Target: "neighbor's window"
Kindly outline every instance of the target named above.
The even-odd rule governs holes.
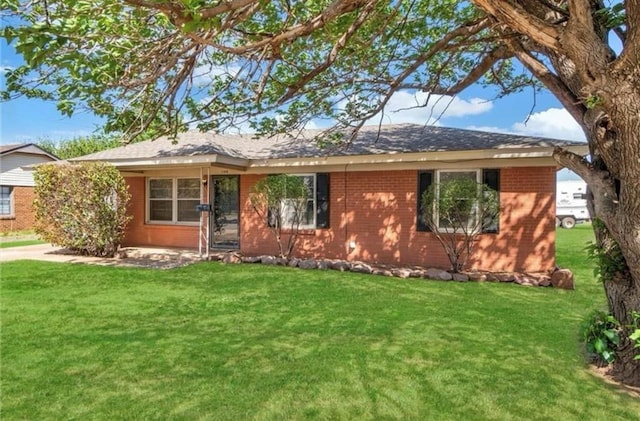
[[[195,206],[199,204],[201,195],[200,190],[200,178],[150,178],[148,181],[148,221],[153,222],[182,223],[194,223],[199,221],[200,215]]]
[[[10,216],[13,214],[12,209],[12,194],[13,188],[10,186],[0,186],[0,216]]]
[[[314,173],[309,175],[293,175],[300,178],[301,178],[307,188],[307,198],[306,205],[301,216],[300,224],[299,228],[316,228],[316,177]],[[282,204],[283,223],[285,227],[290,227],[295,214],[295,209],[291,199],[290,201],[285,199]]]

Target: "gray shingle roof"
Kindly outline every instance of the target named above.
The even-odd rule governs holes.
[[[373,155],[424,152],[477,150],[488,149],[523,148],[586,145],[580,142],[458,129],[410,124],[397,125],[369,126],[363,127],[354,141],[347,147],[332,147],[320,148],[312,139],[319,134],[320,130],[306,131],[296,138],[284,135],[268,138],[255,138],[251,135],[227,135],[208,132],[190,131],[180,134],[175,142],[166,137],[128,145],[80,157],[78,160],[95,160],[150,159],[168,157],[182,157],[204,155],[224,155],[236,158],[254,159],[303,158],[333,156]]]
[[[22,153],[48,156],[54,160],[58,159],[57,157],[51,154],[37,145],[32,143],[20,143],[16,144],[12,144],[0,145],[0,156],[3,156],[18,152]]]

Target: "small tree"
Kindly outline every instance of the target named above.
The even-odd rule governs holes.
[[[289,259],[293,251],[298,237],[300,225],[307,205],[308,189],[301,177],[284,174],[270,175],[256,183],[249,197],[254,210],[261,219],[265,220],[276,241],[280,257]],[[288,235],[286,242],[282,238],[286,230]]]
[[[34,192],[35,230],[42,238],[56,245],[62,246],[87,255],[106,257],[112,257],[121,245],[126,225],[130,218],[125,212],[130,197],[124,179],[115,167],[105,163],[82,163],[75,165],[65,165],[47,164],[38,166],[34,174],[35,186]]]
[[[121,141],[118,137],[109,135],[91,135],[89,136],[77,137],[56,142],[51,140],[42,140],[38,142],[38,146],[61,159],[69,159],[85,155],[90,154],[117,147],[122,145]]]
[[[422,197],[422,216],[424,221],[434,234],[444,249],[449,259],[453,271],[458,272],[464,269],[471,254],[477,237],[484,229],[494,224],[499,212],[499,199],[496,191],[485,185],[468,178],[455,178],[439,184],[432,184]]]

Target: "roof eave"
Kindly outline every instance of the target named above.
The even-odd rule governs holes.
[[[336,165],[373,164],[411,163],[420,162],[455,161],[487,160],[494,159],[552,158],[554,147],[529,147],[521,148],[485,149],[457,151],[445,151],[375,154],[316,157],[255,159],[250,161],[249,168],[253,169],[262,168],[287,167],[302,167]],[[571,145],[564,148],[570,151],[582,155],[588,155],[588,146],[584,145]]]
[[[141,167],[155,167],[159,166],[168,167],[176,167],[195,166],[214,165],[231,167],[237,170],[245,170],[249,164],[248,160],[244,159],[231,157],[222,155],[215,154],[213,155],[182,156],[147,158],[101,159],[103,160],[96,159],[91,161],[103,161],[108,162],[117,168],[122,170],[129,169],[133,169]],[[73,160],[79,162],[82,160]]]

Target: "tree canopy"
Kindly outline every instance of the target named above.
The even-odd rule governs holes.
[[[116,136],[91,135],[89,136],[82,136],[69,139],[65,139],[58,141],[48,140],[50,139],[38,141],[38,146],[61,159],[67,159],[74,158],[112,148],[123,145]]]
[[[454,95],[474,82],[496,84],[504,94],[536,84],[527,72],[514,72],[513,55],[496,36],[494,21],[470,2],[452,1],[282,1],[124,1],[102,0],[98,1],[48,1],[10,2],[10,7],[20,18],[4,28],[4,36],[25,59],[25,65],[8,72],[5,98],[20,95],[35,96],[56,101],[61,112],[69,115],[80,107],[89,107],[94,113],[107,117],[106,130],[124,131],[133,137],[150,127],[155,134],[174,132],[196,122],[202,130],[221,129],[250,122],[259,132],[289,132],[303,127],[311,118],[322,117],[337,121],[336,129],[356,128],[383,109],[394,91],[405,90]]]
[[[82,106],[106,118],[106,131],[124,132],[128,136],[170,134],[194,125],[203,130],[219,130],[248,123],[260,133],[299,131],[311,118],[326,117],[335,123],[323,136],[324,141],[348,141],[364,123],[381,112],[393,93],[402,90],[454,95],[474,83],[496,86],[503,95],[531,86],[549,89],[584,130],[590,146],[590,160],[559,149],[553,154],[557,161],[582,176],[593,193],[590,202],[592,216],[603,222],[595,232],[604,256],[622,256],[622,272],[605,283],[610,311],[626,330],[617,353],[617,377],[640,386],[640,362],[633,360],[634,348],[627,335],[640,304],[640,164],[640,0],[611,1],[595,0],[308,0],[210,0],[5,0],[3,37],[23,56],[25,64],[6,73],[5,100],[21,94],[56,101],[61,112],[69,115]]]

